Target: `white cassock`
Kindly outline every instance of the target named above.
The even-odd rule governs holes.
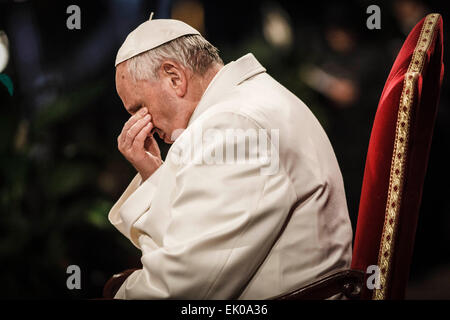
[[[143,183],[138,174],[109,213],[110,222],[142,251],[143,269],[132,273],[119,289],[115,298],[128,299],[265,299],[290,291],[335,270],[349,267],[351,260],[352,231],[348,213],[342,176],[330,142],[316,118],[302,101],[268,75],[252,54],[248,54],[224,66],[211,82],[194,112],[186,129],[171,147],[163,165]],[[266,151],[258,149],[258,161],[237,161],[240,148],[248,159],[254,154],[248,138],[256,132],[260,138],[258,147],[267,143]],[[220,139],[222,132],[233,133],[243,130],[248,134],[247,138]],[[226,156],[220,154],[233,149],[235,153],[230,162],[217,160]],[[198,141],[198,132],[205,135]]]

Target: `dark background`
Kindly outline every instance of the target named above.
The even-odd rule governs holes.
[[[185,21],[198,29],[212,43],[218,47],[225,64],[251,51],[272,76],[293,92],[308,105],[328,133],[343,173],[350,216],[355,231],[361,185],[370,132],[379,97],[395,57],[408,33],[419,20],[431,11],[441,13],[444,20],[444,40],[448,32],[446,23],[450,13],[443,1],[418,1],[408,0],[386,1],[221,1],[191,0],[29,1],[19,2],[0,0],[0,29],[8,34],[10,61],[4,71],[14,82],[14,93],[11,97],[4,86],[0,86],[0,250],[0,298],[100,298],[103,284],[113,274],[139,264],[140,252],[107,221],[107,213],[136,172],[117,151],[116,138],[128,116],[115,92],[114,65],[115,54],[128,33],[148,18],[151,11],[155,11],[155,18],[173,17]],[[448,196],[450,189],[446,155],[447,142],[450,137],[449,92],[449,76],[445,75],[425,184],[409,284],[406,297],[413,299],[450,299],[450,222]],[[381,30],[369,30],[366,26],[366,7],[376,3],[381,9]],[[82,274],[82,290],[68,290],[66,268],[73,264],[80,266]],[[81,30],[68,30],[66,7],[76,3],[81,9]],[[313,73],[332,80],[332,87],[323,87],[323,81],[314,81]],[[159,141],[164,155],[169,147]]]

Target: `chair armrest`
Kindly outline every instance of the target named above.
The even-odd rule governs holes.
[[[343,270],[324,277],[294,291],[271,298],[273,300],[321,300],[329,298],[337,294],[342,293],[349,299],[359,299],[365,275],[363,271],[347,269],[349,270]],[[130,274],[139,269],[137,267],[112,276],[105,285],[103,291],[103,299],[113,299],[115,295],[120,287]]]
[[[343,270],[324,277],[294,291],[271,298],[274,300],[321,300],[329,298],[337,294],[342,293],[349,299],[359,299],[365,275],[363,271],[347,269],[348,270]]]
[[[114,297],[117,292],[123,283],[134,271],[139,270],[138,268],[134,268],[132,269],[128,269],[118,274],[113,275],[106,283],[104,286],[103,291],[103,299],[107,300],[110,299],[114,299]]]

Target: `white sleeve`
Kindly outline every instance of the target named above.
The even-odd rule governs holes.
[[[121,215],[121,208],[125,205],[135,205],[132,203],[127,203],[127,201],[134,192],[144,183],[150,186],[146,188],[146,196],[149,204],[151,201],[158,185],[159,178],[161,174],[163,163],[147,180],[143,181],[139,173],[135,176],[119,199],[111,209],[108,215],[108,218],[111,224],[125,236],[138,248],[140,248],[138,240],[138,231],[132,226],[141,216],[137,215],[127,216]],[[135,212],[142,213],[142,211],[136,210],[130,210],[127,212]]]
[[[280,170],[272,175],[261,174],[262,164],[258,162],[226,164],[197,164],[192,162],[181,165],[176,175],[176,188],[166,192],[175,192],[168,214],[172,217],[164,236],[162,248],[147,250],[142,246],[142,259],[143,269],[132,273],[118,291],[115,297],[121,299],[224,299],[237,298],[243,289],[267,255],[289,214],[289,207],[286,203],[292,201],[295,196],[292,187],[287,178]],[[213,128],[224,129],[234,128],[259,129],[253,121],[241,115],[232,113],[222,113],[207,123]],[[213,141],[205,146],[208,150],[215,149],[217,141]],[[242,141],[227,143],[227,147],[239,147]],[[147,235],[141,235],[142,241]]]

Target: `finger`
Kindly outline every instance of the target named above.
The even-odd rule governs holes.
[[[146,108],[142,108],[132,116],[130,118],[125,124],[122,131],[124,134],[138,121],[147,115],[148,112]]]
[[[153,127],[153,124],[150,122],[144,127],[142,129],[136,136],[133,143],[133,148],[136,150],[143,150],[145,141]]]
[[[129,119],[124,125],[120,134],[119,137],[121,137],[122,142],[125,140],[128,130],[138,121],[144,117],[148,112],[146,108],[142,108],[132,116]]]
[[[126,148],[130,148],[133,144],[134,140],[138,134],[150,121],[151,117],[147,114],[146,116],[135,123],[128,131],[126,135],[123,147]]]

